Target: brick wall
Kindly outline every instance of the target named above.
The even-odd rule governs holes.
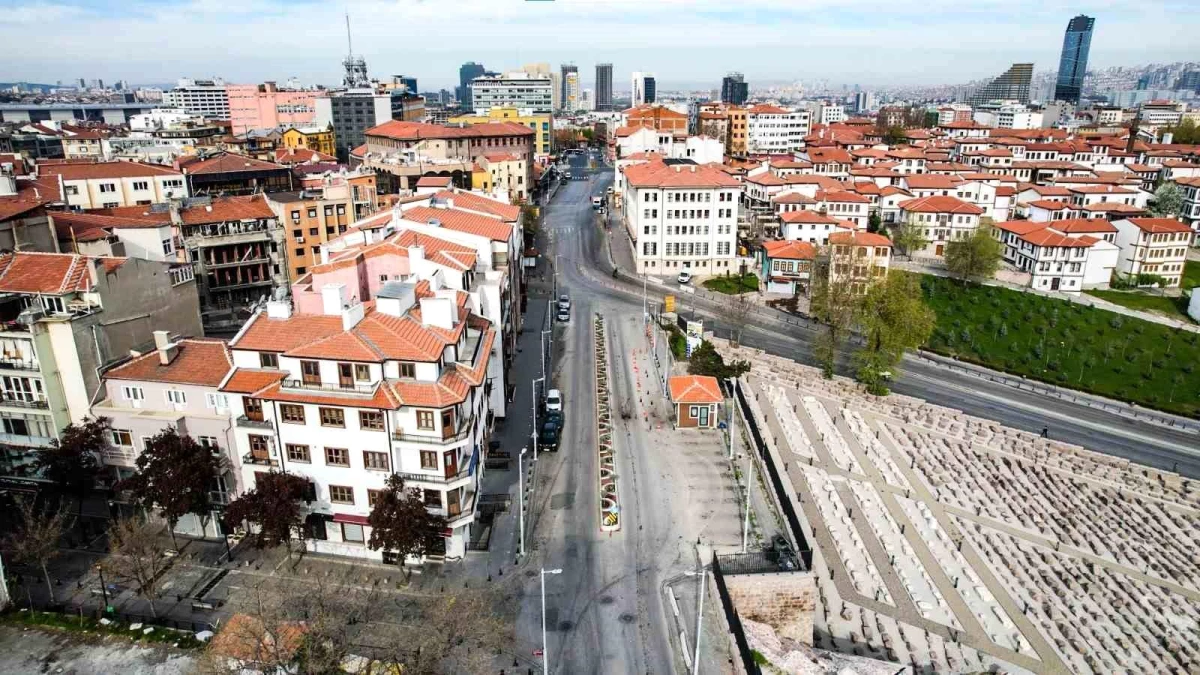
[[[813,645],[813,620],[817,594],[814,575],[810,572],[781,572],[775,573],[728,575],[724,578],[731,599],[739,615],[743,618],[767,624],[775,629],[780,638],[790,638],[809,646]]]

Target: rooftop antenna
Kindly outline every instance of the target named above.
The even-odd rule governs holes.
[[[353,53],[352,46],[352,41],[349,16],[348,11],[345,14],[347,32],[348,48],[348,52],[351,57]]]

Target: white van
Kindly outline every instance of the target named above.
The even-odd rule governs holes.
[[[594,209],[598,209],[603,205],[603,200],[600,196],[596,196],[592,198],[592,205]]]

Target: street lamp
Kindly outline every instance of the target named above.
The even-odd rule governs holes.
[[[542,651],[543,671],[544,675],[549,675],[547,648],[546,610],[545,603],[545,576],[549,574],[552,575],[557,575],[561,574],[563,570],[559,568],[548,570],[542,568],[540,572],[541,590],[542,632],[542,640],[543,644]]]
[[[527,448],[523,447],[520,452],[518,458],[518,473],[519,483],[518,487],[519,497],[519,555],[523,556],[525,554],[524,533],[524,501],[523,470],[522,457],[527,453]]]
[[[104,581],[102,566],[98,564],[94,566],[99,576],[99,577],[105,609],[104,612],[108,614],[109,600],[105,580]]]
[[[699,666],[699,661],[701,637],[703,612],[704,599],[706,583],[706,573],[701,562],[699,571],[693,572],[683,572],[688,576],[698,576],[700,588],[699,591],[699,604],[697,614],[696,634],[694,655],[691,675],[697,675]]]

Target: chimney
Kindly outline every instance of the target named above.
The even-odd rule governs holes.
[[[168,330],[155,330],[153,334],[156,349],[158,353],[160,364],[165,366],[170,364],[178,354],[178,345],[170,341]]]
[[[410,269],[413,262],[424,261],[424,247],[419,245],[414,245],[407,248],[408,256],[410,263]]]
[[[442,328],[448,330],[453,329],[456,306],[452,300],[440,297],[425,297],[420,300],[422,322],[425,326]]]
[[[346,289],[345,284],[339,283],[330,283],[323,286],[321,291],[323,314],[329,316],[336,316],[341,314],[343,309],[346,305]]]

